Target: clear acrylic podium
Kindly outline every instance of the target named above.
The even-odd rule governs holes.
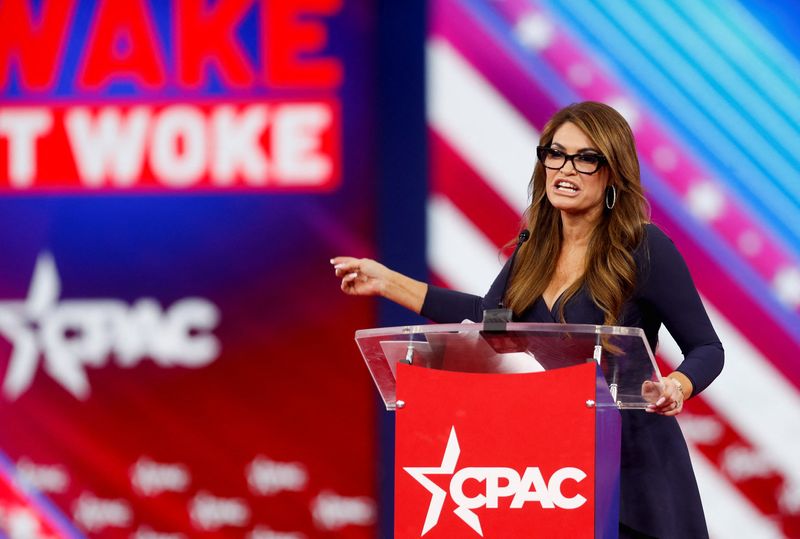
[[[617,538],[619,496],[620,409],[642,409],[659,397],[660,374],[642,329],[588,325],[506,323],[499,328],[479,323],[425,325],[358,330],[355,339],[388,411],[396,409],[395,537],[576,537]],[[562,477],[566,470],[579,470],[586,478],[564,482],[562,491],[548,483],[547,474]],[[449,491],[426,476],[447,476],[454,474]],[[472,470],[480,470],[474,482],[462,482]],[[566,501],[564,507],[551,503],[549,494]],[[524,481],[533,475],[539,479],[534,484]],[[475,489],[486,488],[486,493],[475,494]]]
[[[388,411],[396,409],[396,375],[398,362],[439,370],[478,373],[525,373],[546,371],[585,363],[589,359],[595,360],[601,368],[612,397],[612,404],[620,408],[644,409],[649,402],[643,391],[644,381],[661,382],[661,377],[643,330],[639,328],[587,325],[507,323],[505,331],[486,331],[482,323],[438,324],[358,330],[356,334],[356,341]]]

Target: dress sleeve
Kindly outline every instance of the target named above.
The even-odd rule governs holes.
[[[508,260],[484,297],[451,290],[435,286],[429,286],[420,314],[425,317],[437,323],[459,323],[466,319],[476,322],[482,321],[484,310],[497,308],[505,291],[509,267]]]
[[[646,272],[640,290],[641,296],[660,316],[663,323],[681,349],[684,359],[677,370],[687,376],[693,385],[693,395],[701,392],[720,374],[724,363],[724,349],[711,323],[683,258],[670,238],[655,226],[649,225],[647,232]]]

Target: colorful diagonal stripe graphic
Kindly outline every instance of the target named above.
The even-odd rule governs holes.
[[[681,421],[692,451],[713,537],[800,537],[800,427],[800,212],[800,161],[795,157],[800,128],[796,103],[800,103],[800,63],[741,5],[734,2],[654,2],[437,0],[431,10],[428,50],[429,89],[428,98],[433,188],[429,199],[429,262],[437,281],[475,293],[484,293],[502,263],[502,249],[514,236],[525,204],[538,133],[551,113],[568,103],[590,99],[611,103],[629,119],[635,134],[654,221],[668,232],[686,258],[726,348],[726,371],[707,392],[691,402]],[[681,361],[680,352],[665,333],[658,354],[665,370]]]

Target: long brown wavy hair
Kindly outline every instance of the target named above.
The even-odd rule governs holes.
[[[644,196],[640,178],[640,170],[632,132],[627,122],[616,110],[602,103],[588,101],[571,105],[557,112],[545,126],[540,139],[540,146],[549,146],[558,128],[568,121],[580,128],[607,160],[608,185],[616,188],[616,201],[611,211],[605,207],[601,220],[593,232],[588,244],[584,272],[562,295],[559,310],[560,321],[564,322],[564,305],[585,285],[593,301],[604,312],[604,324],[611,325],[617,324],[624,303],[632,294],[636,285],[636,266],[633,253],[643,239],[645,225],[649,220],[649,206]],[[529,309],[544,292],[553,276],[563,241],[560,213],[550,202],[546,194],[546,168],[537,160],[529,187],[530,202],[523,219],[531,235],[517,253],[505,302],[517,316]]]

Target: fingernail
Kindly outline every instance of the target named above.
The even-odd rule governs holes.
[[[347,275],[348,278],[356,278],[358,275],[358,273],[356,272],[354,272]]]
[[[655,404],[655,406],[661,406],[665,401],[666,400],[665,397],[661,397]]]
[[[330,263],[333,264],[334,264],[334,259],[330,259]]]
[[[334,265],[334,269],[341,269],[344,265],[345,264],[342,263]]]

